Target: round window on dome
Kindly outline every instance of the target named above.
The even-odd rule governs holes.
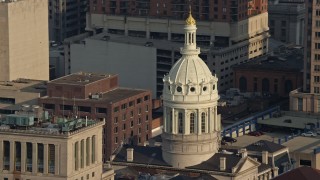
[[[195,87],[191,87],[190,90],[192,92],[196,91],[195,90]]]
[[[182,92],[182,87],[180,86],[177,87],[177,92]]]
[[[203,88],[203,91],[206,91],[207,89],[207,87],[205,85]]]
[[[214,83],[213,88],[214,91],[216,89],[216,85]]]

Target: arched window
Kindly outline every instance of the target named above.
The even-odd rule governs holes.
[[[285,92],[286,94],[291,93],[289,92],[293,90],[293,88],[292,81],[290,80],[286,80],[285,83]]]
[[[205,131],[205,114],[203,111],[201,114],[201,132],[204,133]]]
[[[183,115],[180,111],[178,114],[178,133],[183,133]]]
[[[247,79],[246,78],[242,76],[241,78],[240,76],[239,83],[239,88],[241,92],[246,92],[247,90]]]
[[[263,79],[262,80],[262,92],[269,92],[269,79],[265,78]]]
[[[190,115],[190,133],[195,133],[195,115],[196,114],[192,113]]]

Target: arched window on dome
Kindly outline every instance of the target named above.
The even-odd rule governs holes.
[[[195,133],[195,113],[191,113],[190,116],[190,133]]]
[[[204,133],[205,133],[205,126],[206,128],[205,124],[206,126],[205,121],[205,115],[206,117],[205,112],[202,112],[201,115],[201,132]]]
[[[183,115],[180,111],[178,114],[178,133],[183,133]]]

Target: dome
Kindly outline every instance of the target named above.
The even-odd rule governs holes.
[[[192,55],[194,56],[183,56],[172,68],[169,73],[167,77],[169,82],[171,83],[184,85],[191,84],[198,85],[205,82],[209,82],[212,78],[212,76],[211,72],[203,60],[196,55]]]

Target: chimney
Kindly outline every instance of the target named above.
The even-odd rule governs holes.
[[[248,156],[248,153],[246,149],[244,148],[243,148],[240,150],[242,158],[244,158]]]
[[[273,178],[277,176],[278,176],[278,172],[279,168],[278,167],[274,167],[273,170]]]
[[[133,153],[134,149],[132,148],[128,148],[126,149],[127,151],[127,162],[132,162],[133,160]]]
[[[262,163],[267,164],[268,164],[268,152],[266,151],[262,151]]]
[[[220,171],[225,171],[226,169],[226,157],[220,157]]]

